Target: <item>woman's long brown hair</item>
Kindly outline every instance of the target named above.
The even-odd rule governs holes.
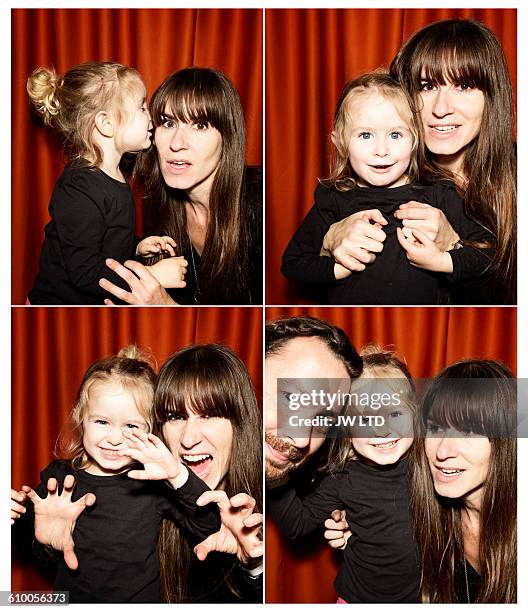
[[[477,603],[516,603],[516,574],[517,570],[516,539],[516,439],[515,434],[517,401],[514,380],[510,371],[500,363],[492,361],[467,360],[450,365],[436,377],[424,396],[421,414],[421,434],[416,441],[411,461],[411,506],[422,563],[421,600],[425,603],[458,603],[455,577],[465,561],[462,516],[465,499],[450,499],[436,494],[424,447],[424,439],[427,428],[432,423],[443,428],[452,428],[489,437],[491,450],[488,474],[484,485],[480,519],[479,555],[480,561],[480,584]]]
[[[243,362],[229,349],[220,345],[210,344],[190,346],[174,354],[161,368],[154,398],[154,410],[158,434],[162,435],[162,427],[172,414],[187,417],[187,410],[191,409],[195,414],[227,418],[233,427],[233,438],[229,468],[222,487],[229,498],[238,493],[245,493],[256,499],[255,512],[262,512],[262,421],[251,379]],[[164,520],[162,526],[159,545],[162,602],[191,602],[187,588],[189,569],[195,555],[186,538],[172,521]],[[232,567],[225,567],[225,573],[215,577],[218,585],[225,584],[237,596],[237,586],[231,574]],[[209,582],[203,580],[204,592]]]
[[[473,20],[445,20],[428,25],[412,35],[404,44],[391,64],[389,73],[405,87],[419,104],[422,80],[443,86],[447,81],[467,84],[482,91],[486,100],[479,135],[469,144],[464,160],[464,173],[468,184],[458,186],[463,196],[466,214],[488,228],[495,238],[496,248],[492,264],[497,286],[497,297],[505,303],[516,303],[516,157],[513,142],[514,109],[512,87],[502,47],[493,33],[480,22]],[[434,155],[429,153],[430,160],[434,162]]]
[[[249,304],[256,300],[250,293],[249,271],[254,269],[254,262],[250,261],[251,247],[258,238],[259,213],[244,192],[246,133],[243,111],[237,91],[227,76],[217,70],[193,67],[181,70],[169,76],[158,88],[151,99],[150,110],[154,127],[159,128],[168,112],[178,122],[203,122],[217,129],[222,137],[222,148],[220,160],[212,185],[209,202],[210,213],[204,249],[200,260],[200,289],[206,303]],[[174,238],[180,252],[187,253],[190,247],[185,206],[188,199],[185,191],[168,187],[162,178],[157,151],[154,144],[145,154],[140,154],[137,173],[143,176],[146,196],[144,218],[146,234],[167,234]]]

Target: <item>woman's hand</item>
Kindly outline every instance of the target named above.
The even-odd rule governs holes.
[[[381,228],[388,223],[379,210],[373,209],[353,214],[339,222],[332,224],[324,237],[321,251],[321,255],[331,255],[337,263],[351,271],[358,272],[365,270],[367,264],[371,264],[376,258],[375,253],[380,253],[383,249],[383,243],[386,238],[385,232]]]
[[[186,469],[172,454],[160,439],[151,433],[146,433],[140,430],[123,430],[123,436],[126,440],[128,448],[118,451],[118,455],[128,457],[143,464],[144,470],[132,470],[127,473],[130,478],[141,480],[162,480],[179,481],[183,476],[187,476]],[[177,482],[180,487],[182,483]]]
[[[100,279],[99,284],[102,288],[121,300],[129,304],[136,305],[172,305],[176,304],[154,276],[149,272],[147,268],[138,262],[134,261],[126,261],[124,266],[112,259],[106,259],[106,265],[117,274],[126,281],[130,288],[129,292],[115,285],[106,279]],[[104,300],[107,305],[113,303],[109,298]]]
[[[50,478],[47,483],[48,494],[46,498],[40,498],[35,491],[26,485],[22,486],[23,491],[34,504],[35,514],[35,538],[42,544],[51,546],[55,549],[63,552],[65,562],[68,568],[74,570],[78,569],[78,561],[74,551],[73,533],[77,519],[86,507],[92,506],[96,500],[95,494],[88,493],[75,502],[71,500],[75,479],[72,475],[67,475],[64,480],[62,493],[58,495],[58,484],[56,478]]]
[[[197,506],[204,506],[212,502],[217,503],[220,511],[221,527],[219,531],[211,535],[195,547],[194,551],[200,560],[204,560],[209,552],[216,551],[231,554],[236,554],[241,564],[249,568],[259,566],[263,553],[262,530],[263,514],[253,512],[256,503],[254,498],[244,493],[238,494],[229,499],[224,491],[213,490],[204,492],[197,500]]]
[[[331,519],[326,519],[324,524],[326,529],[324,535],[328,545],[333,548],[342,550],[346,547],[348,538],[352,535],[346,520],[346,512],[343,510],[334,510],[331,515]]]
[[[414,201],[410,201],[399,206],[398,210],[393,214],[396,218],[402,220],[403,228],[416,229],[426,234],[429,239],[433,241],[441,252],[448,251],[450,247],[458,241],[459,237],[455,230],[451,226],[444,213],[439,209],[427,204]]]
[[[176,248],[176,242],[170,236],[149,236],[138,243],[136,250],[136,255],[140,255],[145,256],[158,254],[162,251],[168,251],[173,258],[176,254],[174,249]]]
[[[11,525],[23,514],[27,511],[23,504],[27,499],[27,494],[23,491],[17,491],[11,488]]]

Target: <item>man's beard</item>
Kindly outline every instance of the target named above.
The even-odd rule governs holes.
[[[277,465],[272,458],[265,456],[266,480],[270,482],[281,480],[291,471],[297,469],[305,462],[309,455],[302,452],[292,444],[267,432],[265,434],[265,440],[268,445],[282,454],[289,460],[285,465]]]

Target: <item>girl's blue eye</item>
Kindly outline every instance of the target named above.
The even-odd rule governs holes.
[[[97,424],[104,425],[108,424],[108,421],[102,419],[99,419],[95,420],[96,425]]]
[[[390,418],[397,418],[401,416],[402,416],[403,413],[400,411],[394,411],[389,414]]]
[[[396,131],[389,133],[389,138],[394,140],[398,140],[402,138],[403,138],[403,134],[400,132]]]
[[[126,423],[125,428],[130,429],[139,429],[139,427],[137,425],[133,424],[127,424]]]
[[[357,136],[361,139],[362,139],[366,140],[371,139],[372,135],[371,133],[367,132],[362,132]]]

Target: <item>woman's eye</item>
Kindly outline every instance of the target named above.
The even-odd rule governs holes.
[[[437,424],[432,423],[428,423],[427,426],[427,433],[430,434],[434,435],[440,433],[441,429]]]
[[[141,108],[142,112],[147,112],[147,108],[144,104]]]
[[[174,120],[170,119],[167,119],[162,122],[161,126],[165,128],[169,128],[170,129],[175,127],[176,126],[176,122]]]
[[[200,131],[205,130],[207,130],[209,126],[209,124],[208,123],[200,121],[198,121],[194,123],[195,130],[196,129]]]
[[[389,138],[395,140],[397,140],[403,138],[403,134],[400,132],[396,131],[389,133]]]
[[[167,421],[170,422],[183,421],[187,419],[182,416],[177,414],[171,413],[169,413],[167,417]]]
[[[359,132],[358,138],[362,139],[367,140],[372,138],[372,134],[368,132],[361,132],[360,134]]]
[[[461,91],[466,91],[471,90],[474,88],[468,83],[458,83],[457,85],[456,83],[456,88]]]
[[[431,82],[426,80],[424,80],[420,82],[419,89],[421,91],[432,91],[435,87],[434,83]]]

